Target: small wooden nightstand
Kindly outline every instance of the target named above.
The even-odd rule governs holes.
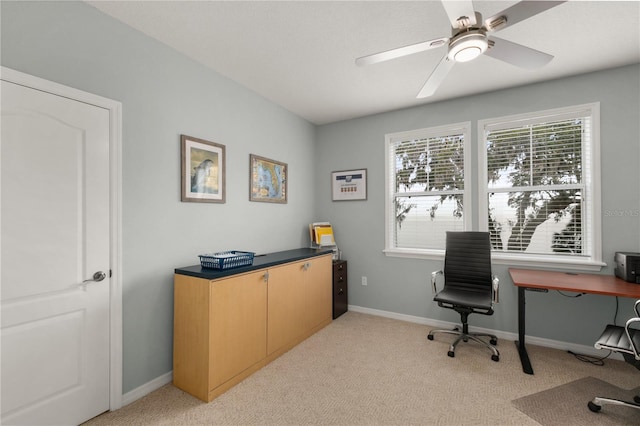
[[[348,311],[348,294],[347,271],[347,260],[338,260],[333,262],[333,319],[335,319],[344,313]]]

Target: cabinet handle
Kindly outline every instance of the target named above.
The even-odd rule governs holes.
[[[269,277],[269,273],[267,272],[266,271],[263,277],[264,282],[268,282]]]
[[[306,262],[303,266],[303,270],[306,271],[310,268],[311,265],[310,262]]]

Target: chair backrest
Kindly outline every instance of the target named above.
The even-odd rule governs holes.
[[[473,231],[459,232],[450,232],[446,232],[446,247],[444,271],[444,285],[472,290],[485,291],[491,291],[492,284],[491,261],[491,248],[489,232],[477,232]]]

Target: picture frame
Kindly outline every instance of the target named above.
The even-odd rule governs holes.
[[[288,167],[286,163],[280,162],[253,154],[250,154],[250,177],[249,200],[257,202],[279,203],[286,204],[288,192]]]
[[[225,177],[226,173],[226,162],[225,145],[181,134],[181,202],[225,203],[226,197]]]
[[[359,169],[340,171],[335,171],[331,173],[332,201],[344,201],[367,200],[367,168],[363,168]]]

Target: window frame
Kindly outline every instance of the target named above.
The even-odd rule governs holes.
[[[471,204],[473,195],[472,182],[471,155],[471,121],[457,123],[392,133],[385,135],[385,247],[383,251],[386,256],[431,259],[441,260],[444,256],[445,248],[437,249],[425,249],[396,247],[394,242],[396,229],[395,210],[395,166],[392,162],[391,155],[391,145],[403,140],[412,140],[451,135],[453,133],[459,133],[463,134],[464,187],[462,191],[463,203],[463,224],[464,230],[469,230],[472,226],[473,209]]]
[[[591,116],[590,141],[582,140],[583,180],[590,180],[583,183],[588,200],[583,213],[586,213],[585,226],[589,227],[590,243],[590,254],[586,256],[566,256],[550,254],[525,254],[521,252],[512,252],[492,251],[492,259],[495,263],[513,266],[540,267],[546,268],[561,267],[567,269],[598,271],[607,264],[602,262],[601,218],[600,131],[600,106],[599,102],[585,104],[494,118],[478,120],[477,126],[479,143],[478,158],[478,211],[479,229],[488,231],[488,193],[497,191],[490,190],[488,186],[487,155],[487,128],[499,125],[505,127],[511,124],[516,127],[520,124],[542,122],[579,114]],[[585,110],[588,114],[582,114]]]

